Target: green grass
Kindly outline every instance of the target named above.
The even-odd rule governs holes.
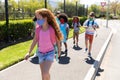
[[[2,49],[1,51],[0,49],[0,70],[2,70],[14,64],[19,62],[24,59],[25,54],[27,53],[32,42],[32,40],[31,40],[24,42],[20,43],[10,46],[7,47]],[[73,35],[73,29],[70,29],[69,36],[70,39]],[[85,30],[86,29],[82,28],[80,29],[80,33],[84,32]],[[33,53],[34,53],[36,49],[34,47],[34,49],[31,55],[33,55]]]

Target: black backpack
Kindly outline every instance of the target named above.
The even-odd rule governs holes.
[[[87,25],[89,27],[90,20],[88,20]],[[94,19],[92,22],[92,27],[94,24]]]
[[[90,20],[88,20],[87,25],[89,27]],[[94,24],[94,19],[92,22],[92,27]],[[95,27],[94,30],[96,30]]]

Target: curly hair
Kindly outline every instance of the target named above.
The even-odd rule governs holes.
[[[67,21],[68,23],[68,16],[64,13],[60,13],[58,17],[59,21],[62,17],[66,23]]]
[[[39,9],[35,11],[35,13],[39,13],[44,19],[46,16],[48,24],[51,25],[55,32],[57,39],[61,41],[63,39],[62,32],[61,34],[60,29],[55,19],[55,17],[53,13],[48,9],[42,8],[43,9]]]
[[[80,21],[78,16],[73,16],[73,21],[74,23],[76,18],[78,23]]]

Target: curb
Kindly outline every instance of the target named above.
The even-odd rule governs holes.
[[[85,80],[95,80],[96,72],[97,74],[98,69],[100,66],[105,54],[105,52],[108,46],[113,34],[113,30],[112,30],[109,35],[107,39],[101,49],[96,59],[95,60],[94,64],[93,64],[87,73],[87,74],[84,79]]]

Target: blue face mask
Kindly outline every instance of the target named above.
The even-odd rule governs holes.
[[[42,26],[44,24],[45,20],[43,19],[39,20],[37,20],[37,24],[40,26]]]

